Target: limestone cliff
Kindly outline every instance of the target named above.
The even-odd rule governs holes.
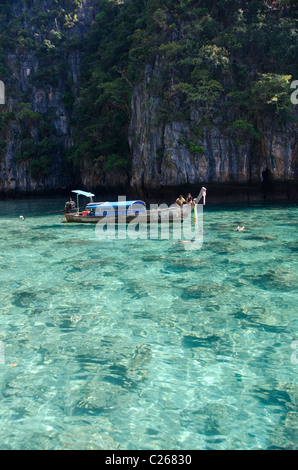
[[[249,50],[253,42],[247,23],[255,31],[265,25],[268,31],[274,21],[275,8],[269,11],[264,2],[257,2],[259,10],[255,25],[251,9],[247,6],[246,19],[237,2],[227,2],[235,10],[229,15],[213,2],[199,2],[202,8],[183,10],[185,2],[144,2],[84,0],[18,0],[12,3],[6,0],[0,8],[0,22],[5,29],[0,35],[0,78],[6,84],[6,104],[0,106],[0,191],[1,195],[38,194],[71,189],[74,185],[98,192],[125,193],[146,198],[172,198],[179,192],[190,190],[195,193],[203,183],[220,199],[224,194],[240,198],[297,198],[298,163],[297,110],[292,111],[291,119],[274,111],[259,112],[251,119],[245,120],[250,107],[231,105],[230,95],[243,96],[247,91],[244,86],[237,89],[239,77],[249,82],[252,104],[257,106],[258,86],[263,87],[260,92],[266,103],[290,99],[291,89],[281,92],[268,71],[272,61],[265,67],[260,57],[260,72],[254,60],[255,51]],[[285,11],[277,12],[285,31],[291,10],[289,6]],[[244,30],[246,35],[241,48],[249,51],[246,56],[233,42]],[[268,90],[273,92],[273,98],[264,96]],[[265,77],[263,83],[258,83],[258,75]],[[287,75],[275,75],[288,80]],[[268,76],[272,82],[266,83]]]
[[[139,194],[153,194],[158,190],[165,195],[172,187],[176,190],[191,188],[195,191],[202,185],[212,185],[219,198],[223,188],[227,188],[232,200],[252,198],[280,198],[297,197],[298,155],[297,123],[285,122],[274,116],[264,116],[258,123],[259,135],[255,137],[248,137],[239,142],[239,135],[231,128],[235,118],[229,110],[224,99],[218,101],[214,115],[207,125],[201,124],[204,116],[199,104],[190,106],[188,119],[182,121],[174,120],[164,124],[159,122],[158,117],[160,99],[150,92],[149,84],[155,73],[154,68],[147,67],[143,82],[134,91],[132,101],[132,116],[129,133],[130,143],[133,159],[131,185]],[[193,129],[197,124],[201,125],[199,135],[194,136]]]
[[[81,43],[95,15],[94,2],[87,0],[80,6],[70,8],[67,1],[57,4],[50,0],[34,1],[28,2],[16,1],[7,8],[5,17],[8,25],[6,38],[15,33],[14,41],[5,45],[5,73],[6,103],[1,106],[2,116],[2,128],[0,128],[0,139],[6,144],[0,148],[0,193],[9,195],[21,193],[34,194],[68,188],[80,180],[73,166],[67,159],[67,151],[73,143],[72,105],[78,97],[81,84]]]

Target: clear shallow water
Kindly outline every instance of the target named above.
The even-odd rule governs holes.
[[[34,201],[1,201],[0,234],[1,261],[0,338],[5,351],[4,364],[0,364],[0,449],[242,449],[297,448],[298,428],[297,362],[292,343],[298,339],[297,311],[298,297],[297,274],[298,270],[297,251],[298,206],[259,205],[204,209],[204,242],[201,250],[186,250],[184,244],[170,240],[97,240],[94,226],[60,224],[60,214],[30,217],[30,214],[60,209],[65,201]],[[245,224],[246,232],[234,232],[233,228]],[[29,216],[24,222],[19,219],[20,214]]]

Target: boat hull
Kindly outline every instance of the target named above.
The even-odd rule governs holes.
[[[174,222],[174,221],[185,220],[191,212],[194,206],[191,205],[187,206],[183,206],[183,208],[177,207],[166,209],[146,211],[145,213],[126,215],[119,215],[121,216],[114,215],[96,216],[84,215],[81,213],[66,213],[64,216],[64,222],[69,223],[82,223],[95,224],[101,221],[105,223],[119,224],[123,223],[126,224],[134,220],[138,223],[150,224],[151,223]]]

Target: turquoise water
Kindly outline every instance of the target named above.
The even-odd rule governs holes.
[[[0,449],[188,449],[296,449],[298,434],[297,358],[294,341],[298,341],[297,308],[298,303],[297,262],[298,205],[258,205],[231,207],[205,207],[204,212],[204,242],[201,250],[185,250],[186,245],[172,240],[97,240],[94,225],[60,224],[60,214],[29,217],[44,210],[53,211],[64,206],[64,200],[1,201],[0,234],[1,259],[0,340],[4,354],[0,368]],[[246,225],[246,232],[233,232],[237,225]],[[18,218],[20,214],[28,216],[24,222]]]

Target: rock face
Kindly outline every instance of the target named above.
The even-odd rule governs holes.
[[[274,185],[280,187],[280,192],[275,197],[288,197],[290,187],[292,197],[297,197],[298,156],[297,123],[282,123],[277,120],[266,118],[259,123],[260,137],[247,139],[241,144],[230,129],[233,119],[224,103],[219,101],[217,117],[212,119],[212,124],[206,127],[201,126],[199,138],[193,143],[192,129],[194,125],[202,120],[202,110],[197,106],[191,106],[189,120],[180,122],[175,121],[164,124],[158,123],[158,111],[160,100],[151,95],[148,86],[154,73],[153,68],[147,67],[144,80],[134,91],[132,101],[132,116],[129,135],[133,161],[132,170],[131,186],[141,194],[151,193],[171,188],[198,188],[201,184],[218,186],[219,192],[223,186],[230,186],[231,194],[239,192],[243,188],[245,199],[248,186],[257,197],[270,197]]]
[[[69,12],[68,18],[69,24],[66,29],[61,20],[48,12],[53,12],[53,2],[47,0],[27,2],[16,1],[9,9],[9,24],[12,28],[16,24],[31,37],[22,46],[15,39],[15,48],[7,53],[6,66],[8,71],[6,81],[6,101],[3,111],[12,115],[1,136],[6,142],[6,148],[0,157],[0,192],[5,195],[40,193],[68,188],[80,180],[80,176],[76,174],[72,164],[68,163],[66,156],[67,150],[73,145],[73,131],[71,105],[79,96],[82,64],[82,55],[79,45],[80,41],[88,30],[95,14],[94,4],[93,0],[86,0],[77,10]],[[24,152],[24,145],[27,141],[29,155]],[[77,46],[72,44],[72,40],[76,41]],[[67,4],[61,6],[67,8]],[[54,54],[48,53],[54,50]]]

